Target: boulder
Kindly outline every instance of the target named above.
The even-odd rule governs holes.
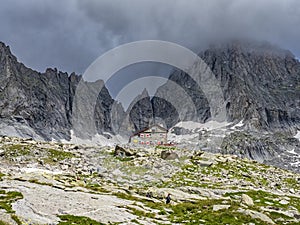
[[[230,205],[214,205],[213,207],[213,211],[217,211],[225,209],[229,209],[230,207]]]
[[[201,166],[202,167],[208,167],[212,166],[214,162],[210,161],[198,160],[196,161],[194,161],[194,163]]]
[[[162,151],[161,154],[161,158],[165,160],[174,160],[179,158],[177,153],[176,153],[172,151]]]
[[[129,157],[134,155],[137,154],[130,149],[126,149],[118,145],[116,145],[114,152],[114,156],[119,156],[123,157],[125,156]]]
[[[246,204],[248,206],[253,206],[254,204],[254,203],[251,197],[246,194],[242,194],[241,198],[242,196],[242,203]]]
[[[282,205],[288,205],[289,203],[290,202],[286,200],[282,200],[278,202]]]

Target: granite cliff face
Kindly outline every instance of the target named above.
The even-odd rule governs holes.
[[[1,43],[0,46],[0,71],[1,87],[0,110],[1,120],[7,121],[8,125],[12,122],[14,127],[18,130],[18,126],[14,126],[18,123],[25,124],[32,128],[32,132],[41,137],[51,137],[64,138],[65,134],[69,133],[71,112],[70,103],[72,99],[70,93],[77,81],[77,77],[73,75],[69,77],[67,74],[60,72],[54,69],[49,69],[44,73],[42,74],[25,67],[24,65],[18,62],[16,58],[11,53],[8,47]]]
[[[287,129],[291,127],[299,128],[300,124],[300,63],[290,52],[279,49],[267,43],[255,43],[257,44],[236,42],[231,44],[223,46],[216,46],[200,54],[201,58],[207,63],[219,81],[223,91],[225,102],[226,100],[227,116],[229,121],[235,121],[244,120],[249,127],[256,129],[269,129],[274,130]]]
[[[300,62],[288,51],[282,50],[267,43],[239,42],[231,42],[233,43],[213,46],[201,53],[199,55],[208,66],[212,72],[220,86],[225,104],[227,114],[226,118],[228,122],[237,122],[242,120],[245,125],[245,129],[254,130],[268,130],[272,131],[281,130],[295,130],[300,128]],[[211,118],[210,105],[205,95],[196,81],[187,74],[181,71],[175,70],[170,76],[168,81],[157,90],[154,98],[148,100],[148,108],[152,106],[153,118],[163,119],[164,124],[169,128],[173,126],[179,121],[185,121],[206,122]],[[179,107],[175,107],[173,103],[177,104]],[[139,112],[131,112],[131,114],[136,114]],[[140,113],[144,109],[139,108]],[[179,93],[179,90],[185,94]],[[195,106],[193,110],[191,106]],[[138,122],[133,120],[135,124]]]
[[[16,57],[11,54],[9,47],[0,42],[0,118],[1,134],[10,134],[14,136],[31,137],[48,140],[54,139],[58,140],[63,139],[69,140],[72,127],[72,105],[76,87],[82,77],[72,73],[71,75],[61,72],[56,69],[48,69],[43,74],[30,69],[18,62]],[[106,131],[111,132],[110,118],[109,114],[111,107],[114,102],[105,86],[100,93],[97,102],[95,110],[95,120],[98,133],[102,133]]]
[[[171,140],[179,143],[184,148],[204,149],[216,153],[232,154],[299,172],[300,168],[299,160],[300,144],[299,139],[295,138],[300,129],[300,62],[288,51],[282,50],[267,43],[239,42],[232,43],[212,46],[199,55],[208,67],[221,90],[226,113],[225,120],[229,125],[203,132],[201,128],[194,129],[196,122],[204,123],[214,121],[211,106],[198,78],[202,76],[201,72],[208,70],[195,67],[193,77],[181,71],[175,70],[170,76],[168,81],[158,89],[154,97],[147,101],[147,108],[152,108],[153,118],[159,118],[166,127],[171,128],[171,133],[176,136]],[[181,127],[179,121],[194,121],[187,127]],[[135,108],[133,114],[143,113],[143,108],[138,108],[139,112]],[[137,124],[137,120],[132,119],[133,124]]]
[[[290,52],[285,51],[266,43],[234,42],[228,44],[216,45],[199,54],[213,73],[221,88],[227,114],[225,119],[229,122],[237,122],[242,120],[246,130],[261,131],[275,131],[286,130],[295,132],[300,126],[300,63]],[[48,69],[43,74],[30,69],[17,61],[5,44],[0,43],[0,122],[1,134],[10,134],[14,136],[31,137],[38,139],[64,139],[69,140],[72,127],[73,106],[75,91],[81,77],[74,74],[69,75],[54,69]],[[175,70],[170,76],[168,81],[158,89],[154,97],[150,97],[146,90],[132,102],[128,110],[124,112],[123,107],[112,98],[105,86],[99,94],[95,108],[85,108],[89,111],[94,110],[96,133],[86,133],[84,129],[80,131],[88,139],[97,133],[101,134],[108,133],[115,134],[119,133],[129,135],[148,126],[153,122],[160,123],[170,128],[180,121],[206,122],[212,117],[209,102],[205,94],[194,80],[184,72]]]
[[[132,130],[138,131],[146,128],[150,125],[156,123],[162,124],[164,127],[171,128],[170,124],[174,123],[174,121],[179,121],[178,113],[172,104],[165,99],[167,98],[162,98],[155,96],[151,98],[148,93],[146,88],[142,93],[135,98],[130,105],[126,113],[129,118],[128,123],[133,125]]]

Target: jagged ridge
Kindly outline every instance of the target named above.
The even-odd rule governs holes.
[[[38,139],[44,139],[49,140],[54,139],[58,140],[63,139],[70,140],[70,131],[72,127],[72,105],[76,87],[82,78],[74,73],[69,75],[56,69],[47,69],[43,74],[28,68],[17,61],[16,57],[12,55],[10,48],[3,43],[0,43],[0,113],[2,125],[2,134],[7,128],[15,127],[15,135],[27,137],[31,136]],[[98,134],[105,131],[112,132],[109,113],[114,102],[105,86],[99,94],[95,112],[95,118]]]

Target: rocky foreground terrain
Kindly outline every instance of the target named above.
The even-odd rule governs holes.
[[[213,154],[199,150],[181,149],[173,147],[162,147],[139,149],[131,146],[115,147],[102,147],[55,143],[51,142],[38,142],[31,139],[0,137],[0,224],[134,224],[245,224],[249,225],[260,224],[300,224],[300,175],[290,171],[277,168],[232,155]],[[171,203],[166,205],[165,200],[167,193],[171,193]]]

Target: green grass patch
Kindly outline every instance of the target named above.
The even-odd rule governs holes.
[[[131,222],[133,223],[140,224],[136,219],[132,219]]]
[[[5,222],[0,220],[0,225],[9,225],[9,224]]]
[[[153,209],[159,210],[159,215],[166,215],[168,214],[166,210],[167,206],[169,206],[162,202],[160,203],[156,203],[150,200],[144,199],[140,199],[136,197],[124,193],[119,192],[113,194],[119,198],[120,198],[133,201],[140,202],[144,204],[146,206]],[[155,218],[155,214],[153,213],[149,213],[138,210],[130,207],[129,209],[136,215],[142,217]],[[171,210],[170,207],[169,210]]]
[[[280,197],[277,195],[267,192],[259,190],[258,191],[250,190],[252,191],[248,191],[242,192],[244,191],[232,193],[226,193],[225,196],[232,196],[230,197],[237,196],[241,196],[242,194],[246,194],[252,198],[255,203],[256,206],[269,206],[270,204],[273,206],[278,206],[280,207],[279,201]]]
[[[58,161],[65,160],[63,159],[75,157],[76,156],[72,153],[57,149],[40,147],[32,144],[8,144],[3,146],[3,148],[5,151],[4,156],[9,159],[10,159],[22,156],[31,156],[29,157],[33,160],[37,162],[38,158],[45,160],[43,161],[47,163],[52,163]],[[25,160],[28,160],[28,157],[26,157]]]
[[[296,189],[300,189],[300,179],[299,182],[297,178],[286,178],[282,181],[285,182],[287,187]]]
[[[3,190],[1,190],[0,195],[1,193],[0,200],[0,208],[4,209],[7,213],[14,213],[14,212],[11,205],[13,202],[23,198],[23,195],[19,192],[12,191],[10,192],[6,192]]]
[[[234,202],[229,202],[230,208],[225,210],[213,211],[213,205],[222,204],[222,200],[206,200],[202,201],[198,201],[194,203],[181,203],[170,207],[175,212],[169,215],[170,220],[174,223],[193,224],[193,225],[200,224],[218,225],[222,224],[226,224],[237,225],[249,223],[251,222],[257,224],[266,224],[261,221],[253,219],[249,216],[244,215],[235,211],[240,207]]]
[[[290,197],[291,201],[290,199],[290,205],[293,206],[300,212],[300,199],[295,197]]]
[[[18,225],[22,225],[23,224],[18,217],[19,216],[17,216],[14,214],[12,214],[11,217]]]
[[[29,155],[31,151],[30,150],[30,146],[26,145],[16,144],[12,145],[8,145],[4,146],[5,152],[5,157],[13,157],[24,156]]]
[[[136,209],[137,208],[131,207],[127,207],[127,209],[128,209],[135,215],[141,218],[143,217],[150,218],[155,218],[155,213],[151,213]]]
[[[61,220],[58,225],[104,225],[104,224],[91,219],[87,217],[82,216],[66,215],[58,215],[58,216]]]
[[[14,214],[16,212],[12,209],[12,205],[11,204],[16,201],[23,198],[23,197],[22,193],[14,191],[11,191],[7,192],[4,190],[0,190],[0,209],[4,209],[6,212],[11,214],[11,218],[18,224],[21,224],[21,222],[18,217]]]
[[[6,202],[1,202],[0,200],[0,208],[3,209],[8,213],[14,213],[14,210],[13,212],[12,208],[10,204]]]
[[[134,158],[132,157],[118,157],[120,156],[116,157],[116,159],[122,162],[127,162],[132,160]]]
[[[289,217],[281,213],[275,212],[269,212],[270,217],[275,220],[280,218],[284,218],[282,219],[287,220],[291,219],[291,217]]]
[[[175,150],[178,149],[174,146],[168,146],[158,145],[154,148],[156,149],[169,150]]]
[[[112,194],[119,198],[133,201],[141,201],[140,199],[129,194],[127,194],[120,192],[116,192],[118,193],[114,193]]]
[[[260,191],[247,191],[243,192],[229,193],[225,194],[225,196],[229,196],[233,198],[235,198],[235,196],[240,196],[243,194],[247,194],[253,199],[255,206],[251,207],[256,211],[260,211],[260,207],[264,207],[271,206],[279,209],[283,211],[288,210],[291,206],[295,207],[299,212],[300,210],[300,200],[299,198],[286,196],[290,198],[289,203],[290,204],[284,205],[283,205],[279,203],[283,196],[279,196],[274,194],[259,190]],[[279,218],[283,218],[286,222],[287,221],[291,218],[283,214],[275,212],[269,212],[269,217],[274,221]],[[288,223],[276,222],[279,224],[294,224],[292,223]]]
[[[76,156],[72,153],[59,150],[55,149],[47,149],[46,152],[47,150],[47,155],[43,160],[47,163],[52,163],[56,161],[62,161],[62,160],[75,157]]]
[[[97,184],[93,183],[87,183],[85,187],[86,188],[96,192],[107,193],[109,193],[109,191],[105,189],[98,184],[96,183]]]
[[[238,159],[233,161],[217,162],[210,166],[201,166],[199,162],[207,160],[200,156],[196,156],[191,159],[191,164],[187,164],[181,167],[181,170],[175,174],[173,176],[169,181],[163,183],[161,187],[171,187],[190,186],[208,188],[229,189],[236,189],[235,186],[230,185],[230,181],[234,179],[241,180],[246,185],[253,185],[258,187],[265,187],[269,188],[269,174],[268,170],[274,170],[274,168],[269,166],[258,163],[257,162],[245,159],[244,160]],[[279,189],[284,186],[284,182],[278,182],[277,188]],[[291,185],[296,184],[297,181],[296,178],[290,180]],[[211,178],[211,180],[206,180],[207,176]],[[254,175],[256,172],[258,176]]]
[[[0,172],[0,181],[2,181],[2,178],[6,175]]]
[[[41,185],[53,186],[53,184],[51,183],[42,182],[36,179],[31,179],[27,181],[29,182]]]
[[[261,221],[254,220],[249,217],[233,211],[238,209],[239,205],[234,202],[227,202],[231,205],[230,210],[221,210],[217,212],[212,212],[213,205],[218,204],[222,204],[222,200],[208,200],[198,201],[194,203],[188,202],[182,203],[175,205],[168,205],[163,202],[159,203],[155,203],[151,201],[146,200],[137,198],[123,193],[114,194],[120,198],[129,200],[142,202],[146,206],[153,209],[159,210],[158,214],[162,215],[166,215],[172,223],[193,224],[235,224],[237,225],[242,223],[239,222],[255,222],[255,224],[265,224],[259,222]],[[142,217],[155,218],[155,214],[149,214],[142,211],[130,208],[135,215]],[[202,222],[206,221],[205,223]]]
[[[16,200],[24,198],[23,197],[22,193],[14,191],[11,191],[6,193],[8,199],[9,198],[11,200]]]

